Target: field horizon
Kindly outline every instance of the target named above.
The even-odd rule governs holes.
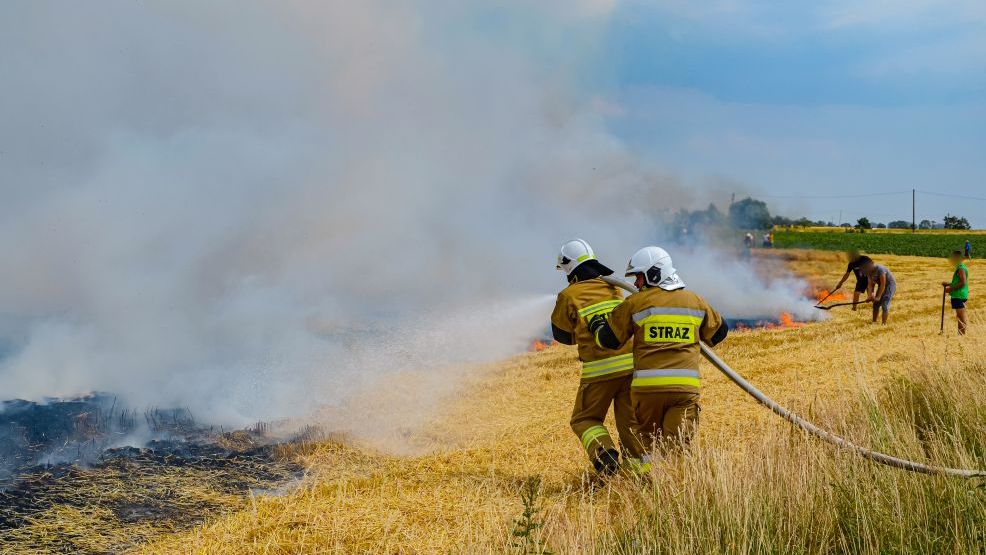
[[[934,258],[946,258],[955,250],[964,251],[964,241],[969,240],[972,245],[973,259],[981,257],[986,250],[982,239],[986,238],[986,231],[976,230],[920,230],[914,233],[907,230],[867,230],[863,232],[838,228],[823,229],[815,228],[794,228],[774,230],[774,244],[777,248],[796,249],[811,249],[843,252],[853,249],[870,254],[884,254],[918,256]]]

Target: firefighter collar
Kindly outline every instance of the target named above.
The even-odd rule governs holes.
[[[686,284],[680,278],[676,272],[663,279],[658,285],[659,288],[667,291],[671,291],[685,288]]]

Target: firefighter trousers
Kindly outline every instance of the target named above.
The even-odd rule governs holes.
[[[688,392],[674,392],[644,391],[633,389],[631,396],[637,435],[641,441],[644,454],[649,455],[654,451],[666,452],[688,445],[698,430],[700,409],[698,393]]]
[[[614,415],[621,448],[625,459],[638,459],[642,451],[640,442],[634,434],[633,412],[631,407],[630,386],[632,375],[627,375],[604,380],[580,384],[576,397],[570,425],[573,431],[580,439],[584,449],[591,460],[595,460],[602,450],[615,449],[615,444],[604,423],[611,404],[614,409]]]

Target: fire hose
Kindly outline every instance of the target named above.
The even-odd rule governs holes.
[[[779,416],[808,433],[838,447],[848,450],[866,459],[885,465],[917,473],[951,476],[965,478],[986,477],[986,470],[959,469],[929,465],[903,459],[859,446],[844,438],[820,428],[777,403],[743,378],[724,361],[704,342],[700,342],[701,354],[731,381],[753,398]],[[639,292],[635,286],[621,279],[610,277],[601,278],[608,283],[634,293]]]

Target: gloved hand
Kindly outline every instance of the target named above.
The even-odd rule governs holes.
[[[609,313],[602,313],[594,315],[589,321],[588,324],[589,331],[594,335],[602,328],[604,324],[606,324],[609,317]]]

